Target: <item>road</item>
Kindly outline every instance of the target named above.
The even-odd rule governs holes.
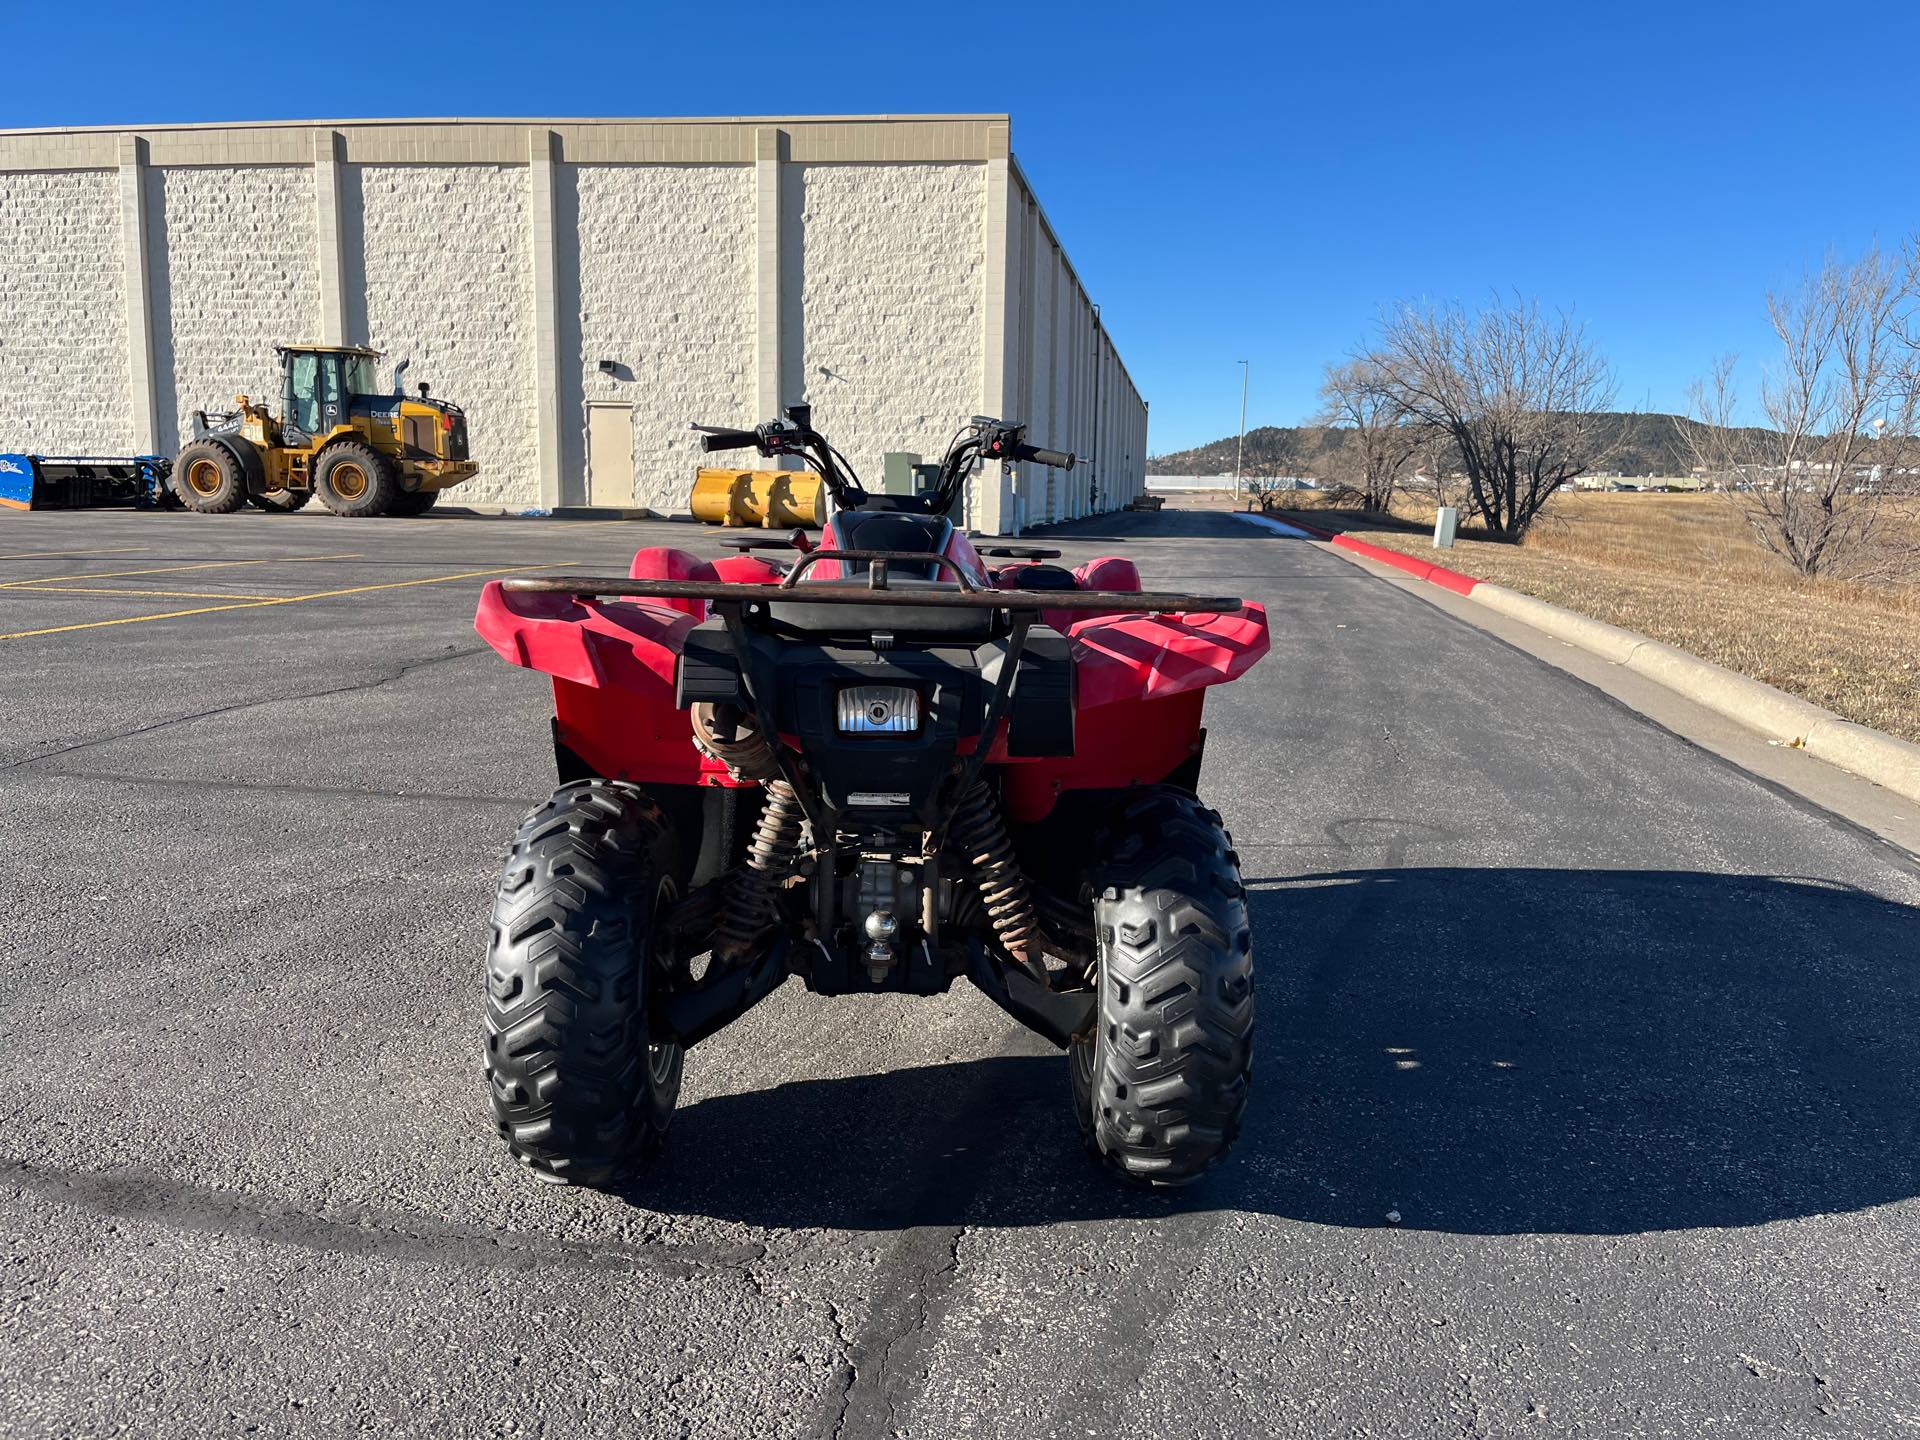
[[[685,525],[84,514],[0,520],[0,842],[10,886],[0,983],[0,1435],[971,1436],[1883,1435],[1919,1424],[1920,876],[1908,855],[1747,775],[1573,679],[1311,546],[1198,512],[1092,521],[1067,546],[1073,560],[1124,546],[1156,585],[1239,589],[1273,608],[1272,656],[1211,701],[1205,788],[1234,829],[1252,890],[1261,1012],[1254,1110],[1231,1166],[1197,1188],[1165,1195],[1119,1189],[1078,1153],[1063,1061],[964,985],[939,1000],[817,1000],[790,986],[695,1052],[664,1163],[621,1195],[541,1186],[503,1156],[484,1115],[478,974],[493,871],[518,814],[550,784],[544,684],[485,651],[469,625],[480,574],[517,566],[619,566],[639,542],[706,539]]]

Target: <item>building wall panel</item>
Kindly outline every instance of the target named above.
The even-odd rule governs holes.
[[[318,332],[319,308],[314,192],[310,169],[292,167],[257,167],[240,169],[164,168],[150,172],[147,185],[149,267],[160,449],[171,454],[190,433],[193,410],[226,411],[239,391],[278,405],[274,344],[314,340]]]
[[[455,492],[463,501],[531,506],[539,496],[536,450],[533,288],[527,166],[477,165],[348,165],[343,180],[350,261],[358,261],[358,305],[349,305],[350,326],[387,354],[379,367],[382,383],[393,383],[397,367],[409,392],[421,381],[468,410],[471,450],[481,472]]]
[[[0,179],[0,451],[51,453],[123,453],[132,447],[133,421],[116,171],[13,172]]]
[[[815,409],[815,422],[847,456],[867,483],[878,487],[882,454],[907,449],[937,460],[956,429],[978,410],[981,393],[981,312],[984,290],[981,167],[973,164],[800,165],[800,207],[787,223],[798,228],[799,242],[785,247],[804,316],[800,386]]]
[[[561,277],[563,415],[567,428],[564,473],[585,476],[585,402],[630,401],[634,408],[634,503],[664,511],[683,511],[703,456],[690,422],[746,427],[771,417],[754,414],[754,202],[751,166],[567,166],[560,180],[559,247],[566,254],[569,236],[577,236],[575,272]],[[614,361],[614,375],[601,373],[600,360]]]

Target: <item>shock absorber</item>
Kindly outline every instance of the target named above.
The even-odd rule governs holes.
[[[766,798],[743,864],[729,875],[715,932],[713,952],[716,963],[729,966],[750,957],[756,941],[775,921],[775,890],[795,861],[802,837],[803,812],[792,786],[785,779],[775,779],[765,783]]]
[[[1044,977],[1037,949],[1037,918],[1025,876],[1019,868],[1008,833],[985,783],[977,780],[960,802],[950,826],[948,841],[968,868],[999,943],[1025,970]]]

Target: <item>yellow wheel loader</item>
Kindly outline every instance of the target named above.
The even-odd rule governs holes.
[[[429,510],[441,492],[478,473],[469,455],[466,416],[457,404],[429,397],[428,385],[420,384],[418,397],[375,393],[373,363],[381,352],[362,347],[278,345],[283,407],[279,416],[244,395],[236,396],[237,410],[221,415],[194,412],[192,437],[174,461],[170,483],[185,507],[204,513],[231,513],[249,502],[270,513],[296,511],[317,494],[328,509],[341,516],[417,515]]]

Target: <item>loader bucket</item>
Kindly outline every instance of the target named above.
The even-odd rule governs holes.
[[[697,520],[729,527],[791,528],[795,526],[819,528],[825,520],[825,491],[818,473],[802,471],[753,471],[719,468],[702,468],[698,473],[690,500],[690,509]]]

